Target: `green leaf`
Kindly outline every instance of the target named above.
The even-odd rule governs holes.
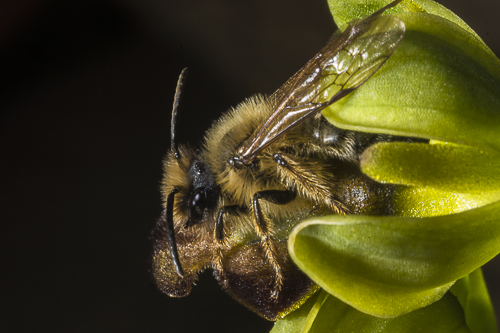
[[[460,145],[453,145],[441,143],[431,144],[411,144],[400,142],[394,143],[381,143],[368,148],[361,157],[361,166],[363,173],[379,182],[434,188],[443,191],[451,191],[463,193],[471,193],[500,192],[500,155],[482,151],[478,149]]]
[[[289,252],[296,264],[311,278],[328,292],[360,311],[380,317],[394,317],[428,305],[440,299],[452,284],[458,279],[470,273],[488,261],[500,252],[500,201],[492,204],[458,214],[425,218],[356,216],[331,216],[319,218],[299,224],[292,232],[289,239]]]
[[[497,327],[493,309],[484,280],[481,269],[478,269],[469,275],[457,281],[450,290],[459,300],[465,312],[465,316],[467,325],[473,333],[497,333]]]
[[[500,136],[497,131],[500,126],[500,62],[483,43],[468,32],[449,20],[434,15],[423,13],[402,13],[397,15],[406,24],[406,33],[398,48],[391,57],[374,76],[352,94],[322,111],[326,118],[338,127],[354,130],[418,137],[463,144],[486,150],[500,152]]]
[[[353,332],[378,333],[422,332],[431,333],[463,333],[470,332],[466,324],[463,311],[455,296],[448,293],[437,302],[429,306],[395,318],[380,318],[368,315],[357,310],[323,291],[314,305],[320,308],[314,315],[307,317],[311,322],[309,326],[303,325],[288,325],[289,316],[276,323],[275,328],[270,332],[275,333],[282,332],[293,333],[336,332],[340,333],[344,332],[349,333]]]

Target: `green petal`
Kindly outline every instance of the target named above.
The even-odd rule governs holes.
[[[483,207],[458,214],[425,218],[356,216],[330,216],[316,219],[300,224],[292,231],[289,241],[289,253],[298,266],[326,291],[359,310],[380,317],[394,317],[431,304],[442,297],[454,281],[472,272],[500,252],[500,201]]]
[[[448,332],[461,333],[470,332],[466,325],[464,318],[463,311],[455,297],[448,293],[439,301],[427,307],[396,318],[387,319],[374,317],[363,313],[344,303],[332,296],[329,296],[324,303],[309,332],[363,332],[394,333],[409,332],[444,333]]]
[[[482,194],[473,194],[441,191],[429,188],[407,187],[400,189],[396,195],[395,200],[395,214],[399,216],[416,217],[427,217],[459,213],[471,209],[477,208],[499,200],[500,194],[497,192],[489,192]]]
[[[306,301],[300,308],[294,311],[282,319],[277,321],[270,333],[280,333],[303,332],[307,332],[310,328],[328,295],[328,294],[323,291],[317,293]]]
[[[498,332],[493,309],[481,270],[480,268],[469,275],[457,281],[450,290],[459,300],[465,312],[465,316],[467,325],[473,333],[494,333]]]
[[[440,143],[430,144],[385,143],[375,145],[366,150],[361,158],[361,167],[363,172],[379,182],[407,185],[412,187],[403,187],[396,193],[395,202],[397,215],[418,217],[433,216],[451,214],[479,207],[500,200],[500,176],[498,172],[500,168],[500,156],[473,148],[465,146]]]
[[[327,119],[339,127],[355,130],[419,137],[463,144],[500,152],[500,136],[497,131],[500,126],[500,62],[483,43],[468,32],[452,22],[437,16],[423,13],[404,13],[396,15],[404,21],[407,30],[400,45],[392,56],[373,77],[351,95],[332,105],[322,112]]]
[[[345,26],[355,19],[361,19],[373,13],[391,2],[387,0],[375,0],[371,1],[361,0],[328,0],[328,4],[332,15],[337,26],[341,28]],[[403,12],[399,5],[398,7],[388,9],[385,13]]]
[[[387,319],[374,317],[363,313],[344,303],[332,296],[329,296],[323,305],[309,332],[366,332],[389,333],[414,332],[443,333],[450,332],[470,332],[465,322],[463,312],[458,302],[454,296],[450,294],[446,294],[441,300],[427,307],[396,318]]]
[[[500,155],[482,151],[478,149],[460,145],[453,145],[441,143],[431,144],[411,144],[398,142],[396,143],[386,143],[374,145],[366,150],[361,157],[361,166],[363,173],[380,182],[416,186],[463,193],[475,193],[482,194],[492,191],[496,192],[500,191]]]
[[[308,316],[312,323],[308,326],[302,325],[289,326],[287,322],[289,320],[288,316],[276,323],[275,327],[271,333],[285,332],[289,333],[324,332],[349,332],[398,333],[404,332],[451,333],[463,333],[470,332],[466,324],[463,311],[455,296],[448,293],[439,301],[429,306],[395,318],[380,318],[368,315],[359,311],[336,298],[323,292],[322,293],[315,305],[320,307],[318,312]]]
[[[372,0],[366,3],[366,0],[328,0],[328,4],[332,15],[337,26],[341,27],[347,24],[353,20],[362,18],[390,3],[390,0]],[[386,13],[398,13],[402,12],[419,13],[426,13],[436,15],[448,20],[456,24],[463,29],[474,35],[476,38],[480,39],[479,37],[465,22],[452,12],[435,1],[429,0],[417,0],[413,1],[407,0],[400,3],[397,7],[387,10]]]

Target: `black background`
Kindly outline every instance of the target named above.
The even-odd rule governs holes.
[[[8,310],[8,320],[1,323],[9,331],[99,332],[192,332],[201,329],[216,332],[265,332],[273,326],[230,299],[208,273],[204,273],[190,296],[183,299],[172,299],[159,293],[151,282],[148,267],[150,250],[148,237],[161,208],[159,186],[162,159],[169,146],[169,126],[172,101],[178,75],[183,67],[190,66],[190,73],[182,104],[180,141],[196,143],[208,127],[221,113],[254,93],[272,93],[322,47],[335,28],[325,0],[291,1],[237,1],[104,0],[76,1],[54,0],[18,0],[0,4],[0,165],[2,195],[1,202],[1,300]],[[500,55],[500,39],[497,22],[500,6],[497,0],[458,1],[442,0],[444,4],[468,22],[496,53]],[[499,263],[494,260],[484,267],[496,308],[500,309]]]

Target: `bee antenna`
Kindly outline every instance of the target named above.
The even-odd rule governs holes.
[[[179,192],[178,188],[174,187],[170,193],[167,198],[166,209],[166,224],[167,238],[169,243],[171,256],[175,267],[176,271],[180,277],[184,277],[182,266],[181,266],[176,244],[175,240],[173,220],[173,212],[174,198],[175,194]]]
[[[174,98],[171,122],[171,149],[174,153],[177,160],[180,156],[176,141],[176,124],[177,114],[179,106],[181,91],[186,79],[187,75],[187,67],[182,70],[178,80]]]

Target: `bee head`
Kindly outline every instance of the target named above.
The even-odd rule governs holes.
[[[177,246],[181,246],[178,238],[182,234],[183,239],[189,234],[205,234],[201,231],[208,228],[206,221],[210,219],[217,207],[218,196],[220,191],[216,183],[212,172],[209,166],[195,150],[181,145],[178,150],[178,159],[172,150],[167,156],[164,163],[164,177],[161,185],[164,201],[164,215],[165,239],[167,243],[172,261],[179,276],[183,276],[183,271],[177,250]]]
[[[180,277],[184,276],[177,248],[176,235],[175,231],[179,232],[182,228],[187,229],[195,225],[202,223],[216,206],[219,192],[212,172],[200,153],[193,149],[183,146],[178,146],[176,140],[176,122],[181,90],[187,74],[187,67],[180,74],[174,99],[171,123],[171,149],[164,162],[164,178],[162,186],[162,190],[165,200],[164,222],[166,238],[175,270]]]

